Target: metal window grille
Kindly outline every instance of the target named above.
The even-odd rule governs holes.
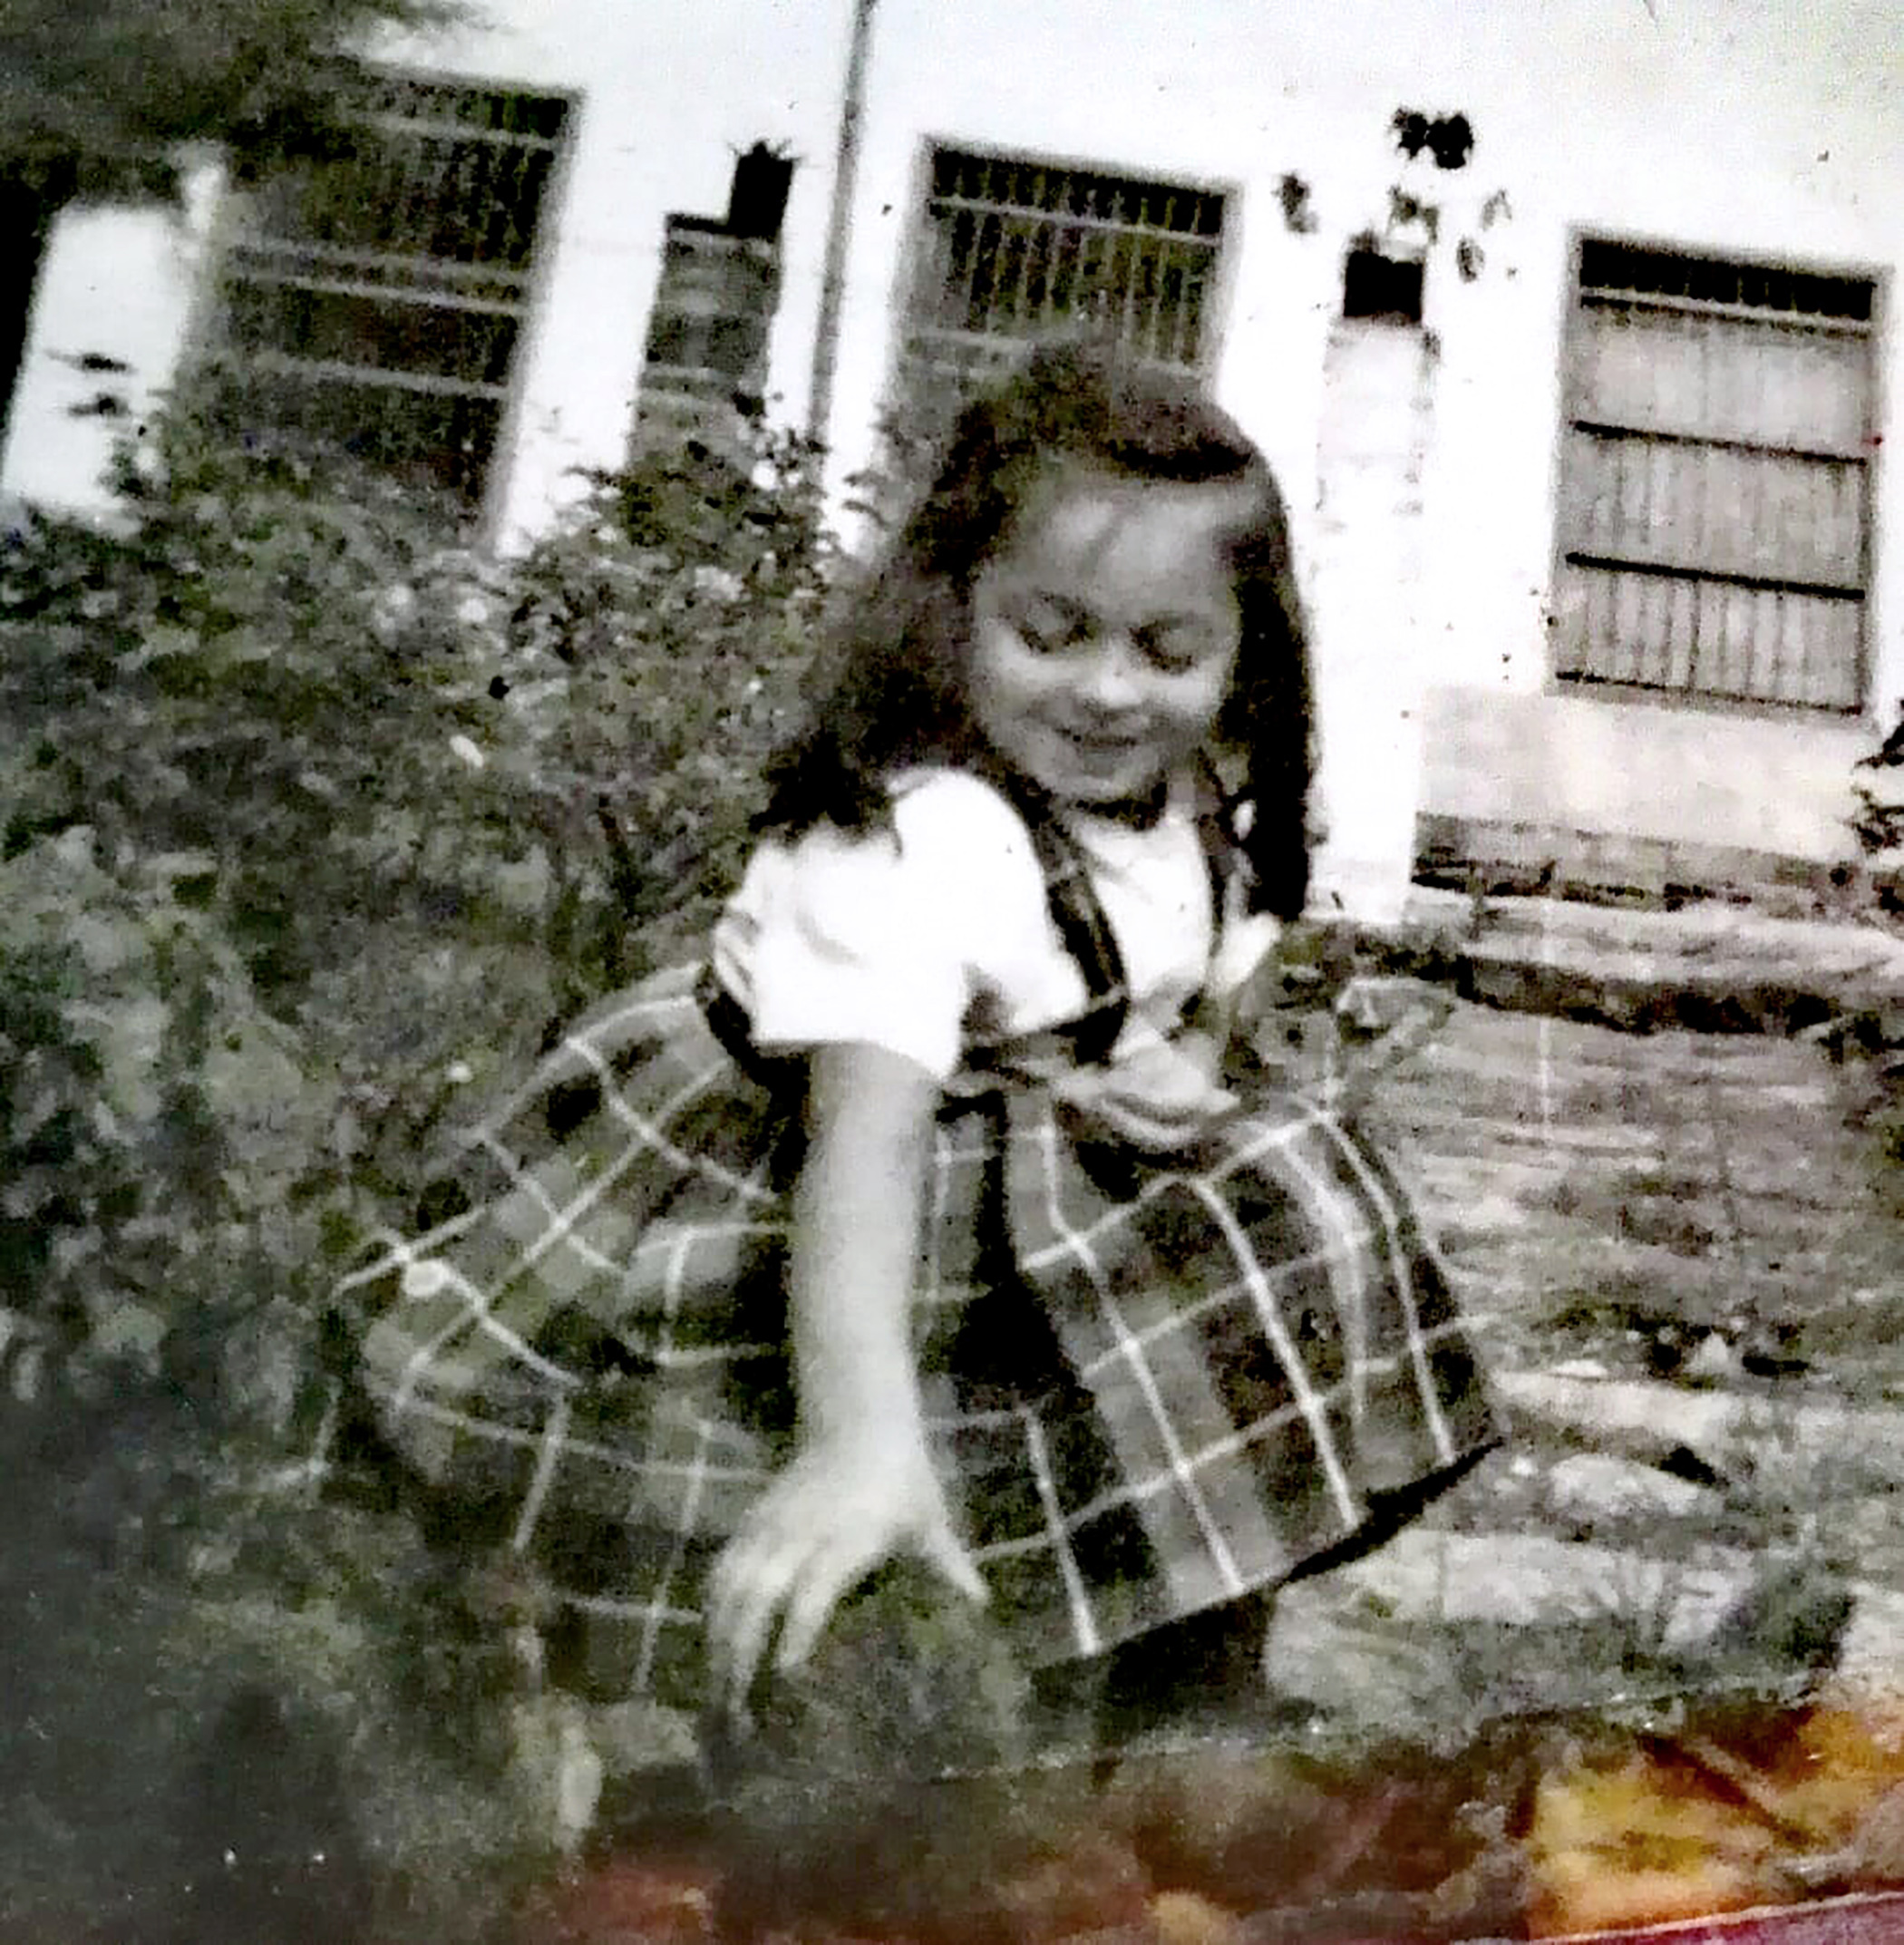
[[[1865,703],[1874,287],[1870,280],[1684,256],[1599,240],[1583,243],[1569,334],[1555,610],[1558,676],[1567,683],[1853,712]]]
[[[900,389],[909,406],[936,418],[1041,337],[1083,329],[1098,333],[1140,358],[1181,369],[1201,369],[1212,348],[1215,296],[1225,209],[1224,194],[1206,188],[1144,180],[1020,156],[999,156],[940,148],[933,151],[913,299],[906,320]]]
[[[360,132],[348,155],[270,178],[223,265],[223,330],[216,390],[230,426],[251,438],[328,448],[445,484],[472,502],[481,497],[509,397],[511,367],[528,308],[536,240],[560,148],[568,104],[560,99],[373,73],[355,77],[351,120]]]

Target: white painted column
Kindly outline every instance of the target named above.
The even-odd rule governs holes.
[[[1312,623],[1321,749],[1319,803],[1326,835],[1315,864],[1315,906],[1378,921],[1399,917],[1412,867],[1421,768],[1420,702],[1425,687],[1419,609],[1423,473],[1433,427],[1436,359],[1423,331],[1395,324],[1344,320],[1332,329],[1326,355],[1323,412],[1319,429]]]

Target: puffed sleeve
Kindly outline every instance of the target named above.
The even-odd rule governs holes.
[[[1023,829],[976,804],[967,793],[939,787],[908,792],[899,796],[889,828],[849,832],[823,823],[792,840],[769,840],[757,852],[714,931],[715,971],[749,1016],[755,1042],[764,1051],[787,1052],[844,1041],[879,1045],[911,1059],[942,1081],[958,1067],[964,1025],[980,981],[976,958],[997,875],[1025,869],[1024,861],[992,854],[1023,848]]]

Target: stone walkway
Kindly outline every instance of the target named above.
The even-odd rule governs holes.
[[[1415,1531],[1361,1565],[1284,1602],[1271,1669],[1281,1685],[1353,1716],[1367,1696],[1392,1726],[1399,1643],[1419,1664],[1421,1689],[1401,1707],[1595,1707],[1636,1690],[1780,1684],[1824,1660],[1904,1687],[1904,1228],[1882,1207],[1868,1155],[1847,1122],[1844,1076],[1815,1044],[1781,1035],[1624,1031],[1563,1018],[1462,1003],[1433,1040],[1381,1084],[1372,1118],[1413,1161],[1513,1422],[1512,1443]]]
[[[1383,1119],[1415,1153],[1449,1252],[1472,1282],[1474,1302],[1496,1319],[1504,1359],[1512,1366],[1590,1354],[1656,1376],[1727,1375],[1718,1346],[1708,1348],[1703,1373],[1685,1373],[1711,1330],[1763,1376],[1829,1376],[1860,1396],[1904,1388],[1904,1357],[1884,1361],[1904,1298],[1904,1236],[1883,1220],[1869,1161],[1845,1118],[1848,1096],[1841,1075],[1814,1045],[1777,1035],[1623,1032],[1563,1019],[1470,1005],[1457,1007],[1438,1036],[1387,1080],[1378,1098]]]

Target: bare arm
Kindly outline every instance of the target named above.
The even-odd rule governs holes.
[[[929,1459],[910,1337],[910,1306],[937,1084],[911,1060],[874,1046],[845,1044],[819,1049],[811,1066],[809,1151],[794,1196],[795,1229],[788,1275],[798,1412],[796,1452],[718,1561],[711,1588],[710,1636],[717,1677],[730,1707],[739,1714],[777,1619],[782,1625],[775,1665],[793,1668],[811,1650],[839,1600],[876,1566],[903,1551],[918,1553],[976,1600],[984,1589],[955,1532]]]
[[[811,1061],[809,1152],[794,1196],[795,1240],[790,1269],[790,1295],[801,1444],[832,1442],[860,1449],[899,1449],[922,1436],[918,1386],[908,1339],[910,1304],[929,1143],[939,1089],[930,1075],[909,1060],[874,1046],[848,1045],[821,1047]]]

